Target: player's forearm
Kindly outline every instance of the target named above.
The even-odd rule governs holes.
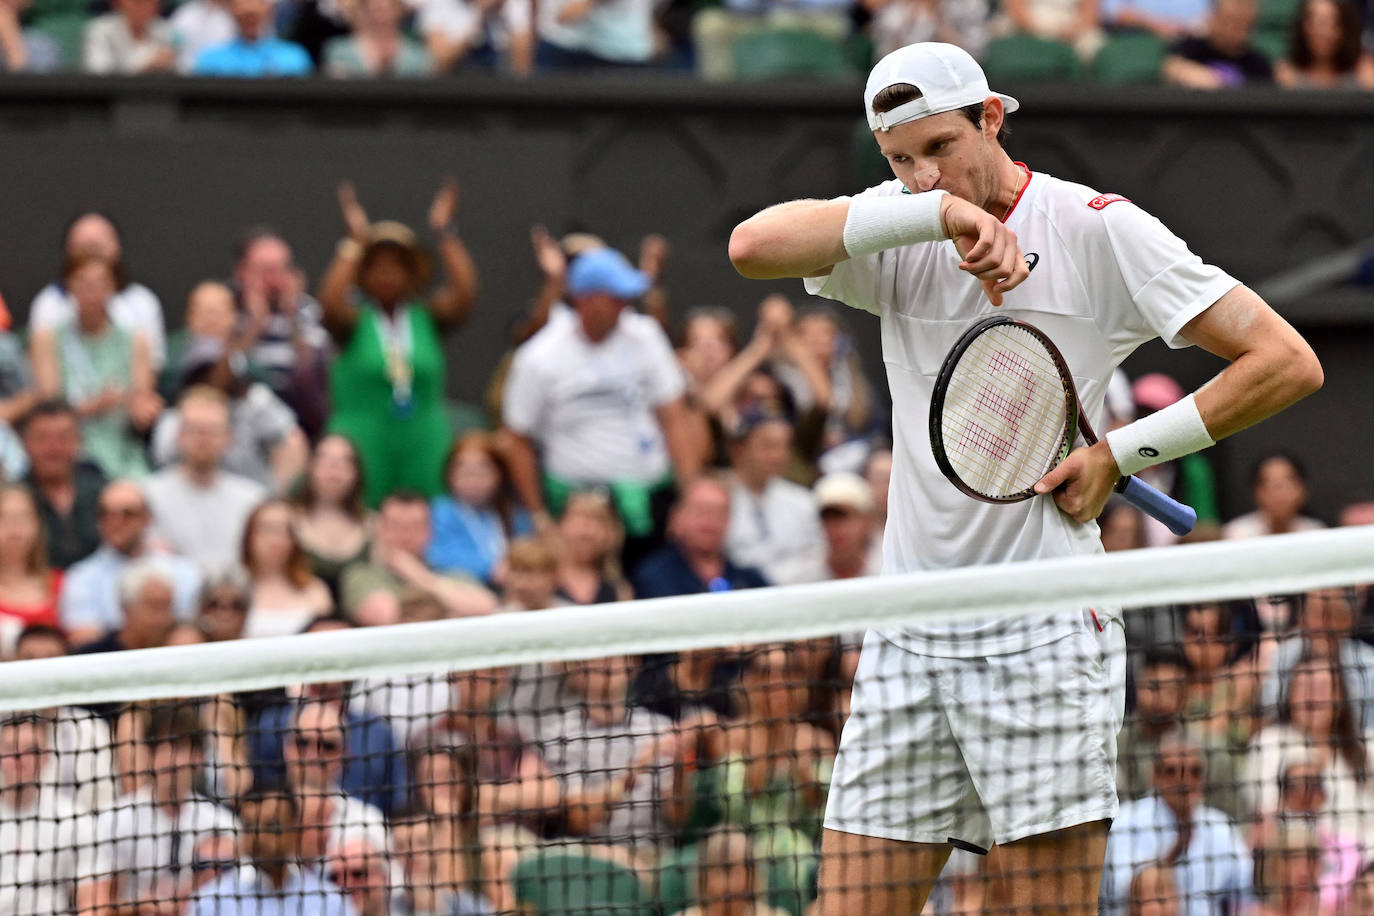
[[[848,258],[844,243],[844,229],[849,210],[848,198],[832,200],[803,200],[784,203],[765,209],[737,226],[731,236],[728,253],[739,274],[751,279],[769,279],[816,276],[827,272],[830,267]]]
[[[1196,406],[1211,437],[1216,441],[1258,423],[1321,388],[1324,373],[1316,354],[1298,332],[1246,287],[1237,287],[1183,329],[1185,338],[1232,361],[1228,366],[1195,394]]]

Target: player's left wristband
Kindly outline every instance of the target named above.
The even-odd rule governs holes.
[[[1190,394],[1175,403],[1135,422],[1107,433],[1105,438],[1122,475],[1129,476],[1151,466],[1177,459],[1215,444],[1200,415],[1193,395]]]

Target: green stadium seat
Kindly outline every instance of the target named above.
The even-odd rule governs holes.
[[[591,850],[542,850],[523,859],[513,868],[512,879],[517,901],[523,913],[533,916],[659,916],[657,903],[635,873],[627,867],[597,855]]]
[[[93,17],[88,13],[82,12],[56,12],[35,19],[31,27],[54,40],[60,48],[63,65],[66,69],[79,70],[81,65],[83,38],[85,26]]]
[[[798,29],[766,29],[742,35],[733,43],[732,51],[736,76],[745,81],[793,77],[848,78],[856,75],[847,58],[845,45],[816,33]]]
[[[1287,27],[1277,28],[1264,27],[1257,29],[1251,41],[1254,47],[1274,61],[1282,59],[1287,55],[1289,37],[1289,31]]]
[[[1100,82],[1110,84],[1155,83],[1160,81],[1160,68],[1167,51],[1166,41],[1153,35],[1142,33],[1127,33],[1113,36],[1106,42],[1094,61],[1094,76]]]
[[[816,878],[813,867],[798,869],[792,860],[785,858],[772,859],[760,859],[756,861],[756,879],[759,889],[766,889],[767,903],[773,908],[793,916],[803,916],[814,895],[813,888]],[[657,898],[665,916],[670,916],[697,903],[697,866],[698,846],[692,845],[666,854],[659,861]]]
[[[1061,42],[1028,35],[1013,35],[990,42],[985,56],[984,68],[990,82],[995,85],[1019,82],[1069,80],[1079,78],[1082,69],[1072,48]]]
[[[1297,15],[1302,0],[1259,0],[1257,12],[1256,27],[1259,32],[1272,30],[1286,32]]]

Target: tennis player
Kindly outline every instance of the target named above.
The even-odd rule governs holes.
[[[1321,364],[1299,334],[1248,288],[1196,256],[1160,222],[1126,199],[1038,173],[1007,155],[1001,141],[1016,99],[990,91],[984,73],[969,54],[949,44],[921,43],[889,53],[870,72],[863,104],[874,137],[897,178],[848,198],[794,201],[767,208],[736,227],[730,241],[730,258],[746,278],[804,277],[807,290],[879,316],[894,411],[894,460],[883,568],[888,573],[1099,552],[1096,519],[1120,476],[1199,450],[1288,406],[1322,385]],[[1124,693],[1123,627],[1109,609],[1070,608],[1045,617],[868,633],[829,795],[821,873],[820,916],[919,914],[953,847],[989,852],[1001,903],[1044,913],[1094,914],[1107,832],[1118,807],[1113,775]],[[962,331],[998,308],[1042,328],[1063,352],[1089,415],[1098,419],[1112,370],[1141,343],[1158,336],[1172,347],[1198,345],[1229,362],[1218,376],[1180,402],[1074,451],[1035,487],[1049,497],[996,506],[969,500],[944,479],[934,462],[926,425],[933,384],[942,360]]]

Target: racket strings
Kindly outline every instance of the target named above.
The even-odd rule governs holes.
[[[972,489],[988,497],[1005,497],[1028,491],[1061,457],[1066,443],[1068,414],[1067,399],[1056,361],[1036,336],[1016,326],[1000,325],[980,334],[960,357],[946,389],[942,427],[946,455],[957,474]]]

